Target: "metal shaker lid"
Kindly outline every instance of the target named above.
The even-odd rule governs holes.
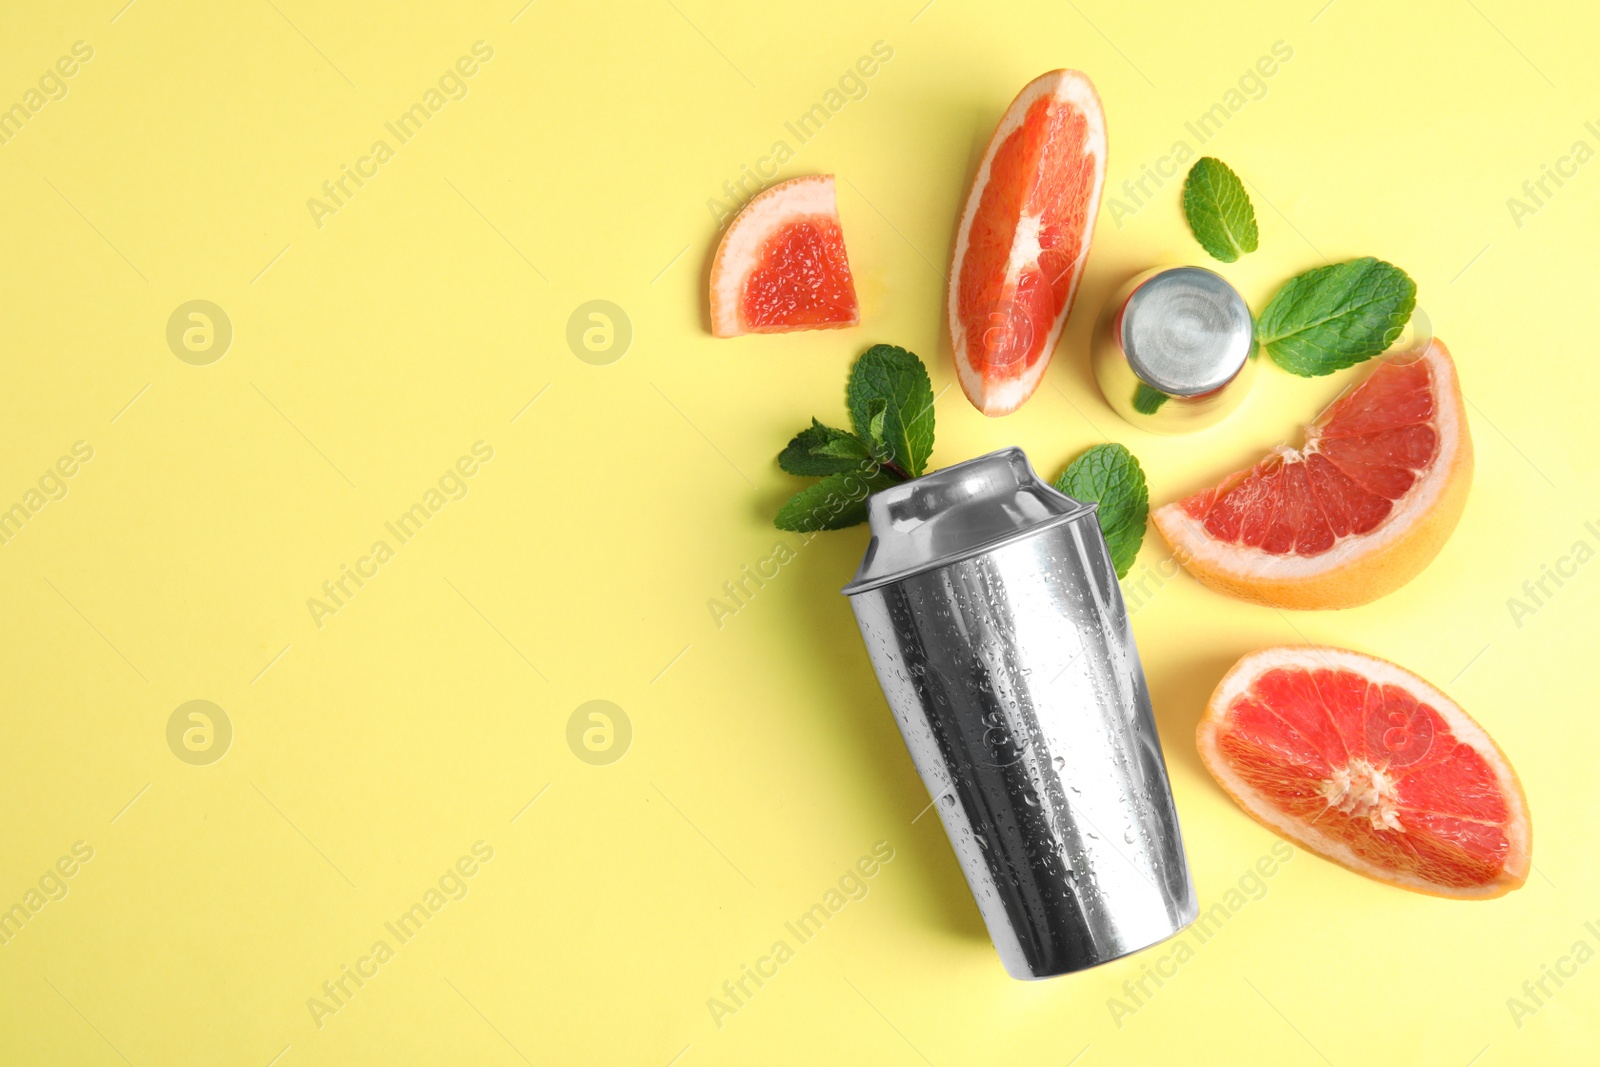
[[[1132,293],[1122,311],[1118,338],[1133,372],[1149,386],[1172,396],[1197,396],[1223,387],[1237,375],[1248,355],[1253,339],[1253,322],[1246,302],[1225,279],[1206,269],[1188,266],[1169,269],[1149,278]]]
[[[1022,450],[1013,446],[877,492],[867,500],[871,540],[855,577],[842,591],[852,596],[986,551],[1057,524],[1094,513],[1097,505],[1076,500],[1055,490],[1036,475]]]

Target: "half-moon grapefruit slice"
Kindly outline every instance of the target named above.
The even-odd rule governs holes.
[[[1473,469],[1473,451],[1455,367],[1444,344],[1434,339],[1424,349],[1381,359],[1368,378],[1330,405],[1309,427],[1299,450],[1280,445],[1253,468],[1236,472],[1212,488],[1155,510],[1152,519],[1182,565],[1204,584],[1232,596],[1271,606],[1302,609],[1342,608],[1366,603],[1397,589],[1427,567],[1453,531],[1465,505]]]
[[[785,181],[760,193],[742,208],[724,233],[713,262],[710,283],[710,309],[714,336],[729,337],[750,333],[775,333],[854,326],[859,323],[859,309],[838,214],[833,175],[816,175]]]
[[[1245,655],[1219,683],[1197,728],[1197,743],[1202,760],[1224,790],[1257,821],[1295,843],[1369,877],[1419,892],[1458,898],[1493,898],[1523,885],[1531,866],[1531,822],[1522,788],[1512,766],[1487,733],[1450,698],[1419,677],[1387,661],[1336,647],[1272,647]]]
[[[948,288],[948,319],[958,378],[967,397],[984,415],[997,416],[1012,412],[1036,391],[1070,312],[1088,254],[1104,180],[1107,149],[1105,115],[1090,78],[1076,70],[1056,70],[1040,76],[1023,89],[1000,120],[973,180],[959,224]]]

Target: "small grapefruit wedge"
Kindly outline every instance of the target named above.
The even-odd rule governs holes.
[[[833,175],[816,175],[785,181],[758,194],[739,211],[724,234],[714,258],[710,282],[710,308],[714,336],[729,337],[750,333],[774,333],[855,326],[859,321],[859,309],[840,224]]]
[[[959,224],[948,291],[948,319],[958,378],[968,399],[986,416],[1012,413],[1036,391],[1070,312],[1087,258],[1103,186],[1107,149],[1105,115],[1089,77],[1075,70],[1056,70],[1038,77],[1021,91],[1000,120],[973,180]]]
[[[1434,339],[1422,350],[1384,358],[1362,383],[1336,400],[1309,427],[1302,448],[1278,447],[1252,469],[1236,472],[1212,488],[1155,510],[1152,520],[1185,568],[1203,583],[1219,591],[1264,605],[1308,610],[1342,608],[1366,603],[1399,588],[1428,565],[1454,530],[1465,504],[1473,469],[1473,450],[1454,364],[1444,344]]]
[[[1245,655],[1219,683],[1197,728],[1197,743],[1203,762],[1225,791],[1258,822],[1295,843],[1369,877],[1419,892],[1458,898],[1493,898],[1523,885],[1530,869],[1531,823],[1521,785],[1508,760],[1485,731],[1450,698],[1419,677],[1387,661],[1336,647],[1272,647]]]

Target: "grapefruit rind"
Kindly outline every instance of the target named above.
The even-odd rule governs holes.
[[[1387,660],[1331,646],[1280,646],[1248,653],[1219,682],[1196,729],[1196,744],[1203,763],[1224,791],[1251,817],[1281,837],[1367,877],[1418,893],[1460,899],[1493,899],[1524,885],[1531,867],[1531,820],[1521,783],[1507,758],[1487,732],[1449,697],[1422,678]],[[1447,886],[1362,860],[1346,843],[1282,812],[1237,774],[1218,746],[1219,734],[1228,723],[1232,705],[1262,674],[1279,667],[1294,669],[1327,668],[1350,671],[1374,683],[1397,686],[1439,713],[1457,742],[1471,747],[1494,772],[1509,814],[1504,828],[1510,848],[1506,865],[1496,880],[1476,887]]]
[[[1026,85],[1009,107],[992,135],[969,190],[958,228],[947,291],[947,314],[958,379],[965,395],[984,415],[999,416],[1014,411],[1037,390],[1072,308],[1089,252],[1104,183],[1107,146],[1105,116],[1099,96],[1088,76],[1076,70],[1060,69],[1042,75]],[[1088,133],[1085,148],[1097,158],[1094,185],[1086,207],[1082,248],[1071,270],[1068,294],[1048,333],[1040,358],[1016,379],[987,384],[982,373],[971,366],[966,355],[968,336],[959,314],[960,271],[968,251],[971,228],[990,178],[991,165],[1002,143],[1023,124],[1032,105],[1047,94],[1079,110],[1085,116]],[[1035,233],[1021,223],[1005,269],[1013,278],[1023,266],[1037,259],[1040,251]]]
[[[833,175],[811,175],[784,181],[761,192],[740,210],[722,237],[712,264],[710,287],[710,311],[713,336],[731,337],[753,332],[786,332],[770,329],[759,331],[744,321],[741,311],[744,282],[758,265],[767,240],[786,225],[806,217],[823,216],[839,222],[835,184]],[[859,324],[859,311],[850,321],[803,326],[790,329],[843,328]]]
[[[1395,502],[1389,515],[1371,532],[1343,537],[1331,550],[1311,557],[1271,554],[1257,547],[1217,541],[1206,532],[1202,521],[1186,513],[1178,500],[1155,510],[1151,518],[1181,564],[1203,584],[1225,594],[1268,606],[1304,610],[1341,609],[1371,602],[1405,585],[1431,562],[1453,532],[1463,512],[1473,476],[1474,454],[1457,373],[1447,348],[1435,338],[1417,357],[1427,360],[1432,371],[1439,452],[1429,469]]]

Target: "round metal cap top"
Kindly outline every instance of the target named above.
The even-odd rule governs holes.
[[[1252,344],[1253,326],[1248,306],[1234,288],[1221,276],[1200,267],[1177,267],[1148,278],[1129,298],[1121,314],[1120,343],[1134,373],[1151,387],[1173,396],[1195,396],[1216,390],[1231,381],[1244,364]]]
[[[874,493],[867,503],[871,540],[855,577],[842,591],[853,595],[980,554],[1065,521],[1095,516],[1096,505],[1065,496],[1039,478],[1020,449],[1011,447],[960,463]]]

